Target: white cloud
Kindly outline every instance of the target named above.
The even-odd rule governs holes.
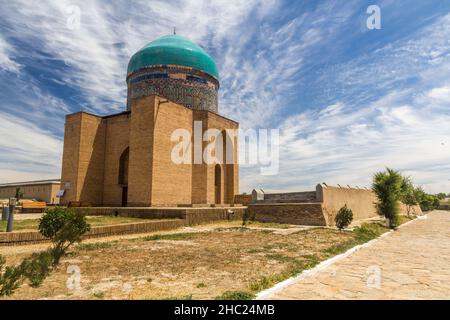
[[[21,66],[10,57],[13,55],[14,51],[10,44],[6,42],[7,41],[0,36],[0,71],[7,71],[15,73],[19,72]]]
[[[48,132],[40,129],[32,123],[0,112],[0,181],[2,182],[11,182],[17,180],[28,180],[36,178],[54,178],[60,176],[60,171],[62,152],[62,141],[54,137]]]
[[[279,175],[271,177],[256,177],[257,171],[250,170],[242,174],[245,178],[242,187],[244,191],[257,187],[277,190],[285,188],[293,190],[313,188],[315,184],[324,181],[331,184],[370,186],[373,173],[387,166],[392,167],[412,176],[413,180],[430,192],[448,192],[450,188],[450,102],[448,93],[450,74],[450,60],[431,57],[425,52],[440,51],[440,56],[449,55],[449,49],[443,50],[443,43],[449,42],[442,32],[450,28],[450,15],[440,19],[431,26],[415,35],[415,38],[390,45],[377,51],[363,59],[359,58],[339,67],[335,78],[328,81],[344,83],[343,88],[351,86],[355,93],[359,90],[373,86],[373,91],[369,94],[379,95],[378,100],[368,103],[358,95],[340,96],[347,101],[339,101],[321,110],[308,110],[289,117],[279,125],[282,130]],[[416,80],[410,84],[397,85],[412,74]],[[387,70],[396,71],[392,73],[386,74]],[[367,61],[371,62],[367,72]]]

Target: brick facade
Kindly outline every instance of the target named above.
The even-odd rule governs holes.
[[[172,150],[178,142],[171,141],[171,135],[175,129],[184,129],[194,138],[194,121],[202,121],[202,133],[211,128],[224,132],[228,129],[238,129],[237,123],[210,111],[191,109],[157,96],[145,96],[131,101],[130,111],[115,115],[103,117],[81,112],[66,116],[61,186],[66,191],[61,200],[61,204],[67,204],[71,201],[79,201],[95,206],[120,206],[124,204],[137,207],[191,205],[198,204],[233,203],[234,196],[238,191],[237,136],[225,138],[233,141],[234,164],[175,164],[171,158]],[[129,149],[127,184],[119,183],[120,158]],[[216,176],[220,171],[220,182],[216,188]],[[226,157],[225,143],[223,153]],[[204,149],[208,142],[203,142]]]

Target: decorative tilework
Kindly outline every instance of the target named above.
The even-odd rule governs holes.
[[[202,77],[202,74],[191,70],[163,66],[155,68],[149,68],[142,72],[131,75],[128,79],[128,109],[130,105],[130,99],[134,99],[152,95],[158,95],[166,98],[174,102],[195,110],[207,110],[218,113],[218,97],[217,93],[218,87],[218,82],[211,77]]]

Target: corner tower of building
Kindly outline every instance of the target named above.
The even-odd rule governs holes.
[[[178,35],[171,35],[161,37],[147,45],[133,55],[128,65],[127,76],[128,95],[127,100],[127,110],[131,109],[131,100],[153,95],[157,95],[194,110],[204,110],[218,113],[218,100],[219,78],[218,68],[212,58],[199,46],[187,39]]]

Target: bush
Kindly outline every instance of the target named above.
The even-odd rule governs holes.
[[[352,210],[347,207],[347,205],[346,205],[340,209],[337,214],[335,218],[336,227],[340,230],[341,230],[349,226],[353,220],[353,214]]]
[[[83,234],[89,231],[90,227],[85,218],[84,214],[77,213],[75,210],[56,207],[47,211],[40,220],[39,227],[40,233],[52,241],[52,247],[45,251],[33,254],[24,260],[18,266],[6,266],[6,260],[0,255],[0,296],[8,296],[14,293],[26,279],[31,287],[38,287],[59,263],[60,259],[66,252],[71,245],[76,242],[80,242]]]
[[[74,243],[81,242],[82,236],[84,234],[90,230],[90,226],[87,222],[84,214],[70,208],[54,207],[56,208],[49,209],[44,216],[40,219],[38,228],[41,234],[51,240],[54,260],[54,264],[58,264],[60,259],[66,252],[69,247]]]

